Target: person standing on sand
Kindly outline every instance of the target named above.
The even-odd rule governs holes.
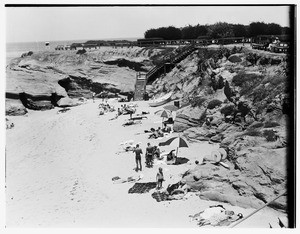
[[[137,144],[135,150],[134,148],[134,152],[136,156],[136,171],[140,170],[141,172],[142,170],[141,158],[141,154],[143,154],[143,153],[141,148],[139,148],[139,144]]]
[[[146,153],[145,157],[146,155],[146,164],[148,167],[152,167],[153,153],[153,148],[150,143],[147,143]]]
[[[93,92],[92,94],[93,104],[95,101],[95,92]]]
[[[157,188],[158,190],[162,188],[162,183],[164,180],[163,170],[160,166],[159,169],[159,170],[156,177],[157,184]]]

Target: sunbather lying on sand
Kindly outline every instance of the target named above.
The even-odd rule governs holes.
[[[70,110],[70,108],[64,108],[60,110],[58,110],[57,114],[62,113],[64,113]]]
[[[108,120],[113,120],[117,119],[119,115],[117,113],[116,116]]]
[[[149,135],[149,139],[153,138],[156,139],[159,137],[163,137],[164,136],[163,131],[162,133],[160,126],[158,129],[153,131],[151,129],[152,133],[152,134]]]
[[[123,126],[127,126],[137,124],[141,124],[141,121],[136,121],[136,122],[133,120],[129,120],[122,125]]]
[[[133,116],[135,117],[131,117],[130,120],[141,120],[145,118],[146,120],[147,118],[147,116]]]

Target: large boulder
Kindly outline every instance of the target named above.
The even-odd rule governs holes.
[[[209,140],[217,135],[217,131],[215,129],[211,129],[206,127],[193,127],[186,129],[183,133],[184,136],[191,141],[209,141]]]
[[[181,180],[194,190],[200,191],[200,198],[213,201],[224,202],[243,207],[258,208],[270,201],[286,189],[286,154],[285,149],[272,149],[272,150],[260,147],[250,147],[245,150],[237,153],[233,162],[231,157],[229,161],[225,159],[225,163],[230,167],[228,169],[220,165],[216,165],[209,163],[198,165],[187,173],[185,175]],[[271,207],[278,209],[287,209],[287,201],[285,196],[275,202],[271,203]]]
[[[6,115],[17,116],[21,115],[25,115],[28,111],[19,99],[6,99],[5,106]]]
[[[57,103],[58,106],[61,107],[70,107],[78,105],[78,102],[75,100],[68,97],[63,97],[65,98],[61,98]]]
[[[174,122],[173,129],[176,132],[181,132],[187,129],[192,127],[201,126],[205,120],[206,113],[206,109],[203,107],[198,107],[192,108],[191,106],[187,106],[181,110],[177,111],[176,117]]]

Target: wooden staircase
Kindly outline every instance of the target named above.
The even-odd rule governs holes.
[[[136,76],[135,91],[134,96],[134,100],[137,101],[139,100],[143,100],[144,94],[146,90],[145,91],[146,87],[146,81],[147,81],[146,77],[146,73],[144,73],[138,72]]]
[[[143,100],[143,97],[146,90],[146,85],[149,80],[154,80],[156,76],[163,73],[165,74],[167,70],[174,67],[176,63],[178,63],[188,56],[190,54],[197,49],[194,45],[188,45],[190,46],[183,47],[180,52],[174,55],[170,56],[165,56],[164,60],[162,62],[155,66],[150,70],[146,73],[137,73],[136,80],[135,89],[134,100]]]

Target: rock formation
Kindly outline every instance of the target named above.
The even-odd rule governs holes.
[[[246,49],[240,49],[238,54],[234,51],[213,49],[209,52],[199,49],[180,63],[169,73],[153,82],[153,88],[148,88],[155,95],[161,92],[174,91],[173,97],[180,98],[180,103],[189,103],[177,111],[174,126],[174,131],[183,132],[183,136],[190,141],[207,141],[219,144],[228,153],[228,157],[224,162],[229,165],[229,169],[209,162],[197,166],[181,179],[194,189],[200,191],[200,198],[231,203],[233,205],[257,208],[269,201],[287,188],[287,150],[286,121],[289,107],[286,70],[287,66],[285,55],[278,55],[255,53]],[[287,209],[287,197],[282,197],[270,205],[277,209]],[[185,72],[192,68],[191,72]]]

